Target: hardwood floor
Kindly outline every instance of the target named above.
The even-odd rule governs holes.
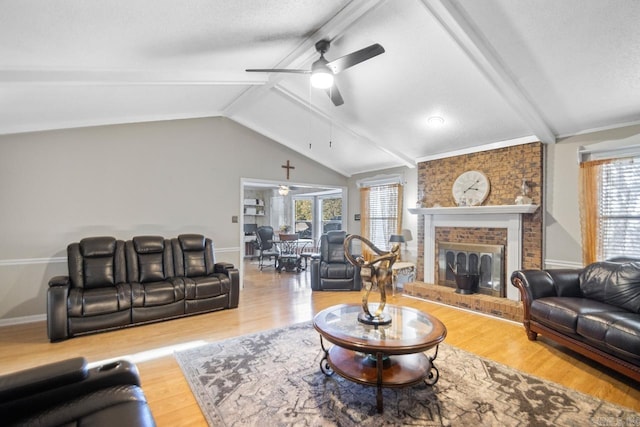
[[[171,352],[171,347],[204,341],[209,342],[309,320],[321,309],[343,302],[360,303],[359,292],[311,292],[308,272],[279,274],[270,269],[260,272],[255,265],[246,263],[244,287],[241,293],[239,308],[110,332],[74,338],[63,342],[52,344],[47,340],[45,323],[41,322],[0,328],[0,374],[6,373],[71,357],[83,356],[92,362],[132,355],[141,375],[143,388],[159,426],[198,426],[206,424],[198,406]],[[388,303],[409,306],[431,313],[440,319],[448,327],[447,343],[484,357],[611,402],[628,407],[640,412],[640,385],[590,361],[543,338],[536,342],[528,341],[522,325],[472,313],[400,295],[389,297]]]

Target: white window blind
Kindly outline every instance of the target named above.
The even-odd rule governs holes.
[[[368,214],[369,212],[368,225],[368,236],[372,243],[382,250],[388,250],[389,235],[398,233],[399,225],[399,185],[381,185],[369,187]]]
[[[619,160],[603,165],[600,186],[600,236],[604,260],[618,256],[635,257],[640,258],[640,156],[632,159]]]

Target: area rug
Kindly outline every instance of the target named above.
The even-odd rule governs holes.
[[[397,389],[383,389],[384,413],[379,415],[376,410],[375,388],[356,384],[337,375],[325,376],[319,369],[323,354],[318,334],[309,322],[235,338],[175,353],[177,360],[210,426],[438,426],[542,426],[639,425],[640,414],[523,373],[442,343],[435,362],[440,374],[439,382],[433,387],[423,384]]]

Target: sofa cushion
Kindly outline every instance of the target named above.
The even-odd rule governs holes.
[[[530,308],[530,317],[540,323],[555,329],[564,333],[573,334],[577,333],[578,316],[585,314],[597,312],[608,312],[613,308],[609,305],[601,302],[583,298],[563,297],[545,297],[533,301]]]
[[[225,275],[217,272],[215,275],[190,278],[185,278],[185,298],[190,300],[210,298],[229,293],[231,285],[229,278]]]
[[[341,263],[330,264],[328,263],[322,263],[320,269],[320,273],[322,278],[335,279],[352,279],[354,276],[354,268],[351,264]]]
[[[636,313],[640,313],[640,262],[627,262],[623,263],[609,262],[598,262],[585,267],[580,276],[580,287],[584,297],[616,306]]]
[[[165,246],[165,241],[163,237],[159,236],[138,236],[131,238],[134,244],[135,250],[138,254],[153,253],[163,253]]]
[[[128,311],[131,307],[131,288],[129,284],[119,284],[112,287],[105,287],[93,289],[87,289],[73,288],[69,290],[68,303],[68,315],[72,317],[83,317],[109,314],[124,311]]]
[[[620,320],[631,314],[625,310],[617,308],[618,311],[596,312],[586,313],[579,316],[577,325],[577,329],[578,334],[590,340],[601,342],[604,342],[607,332],[611,326]]]
[[[112,237],[105,236],[99,237],[84,238],[79,242],[80,252],[83,257],[112,257],[116,250],[116,239]]]
[[[625,313],[620,319],[611,325],[607,331],[605,338],[605,344],[610,348],[614,349],[616,352],[621,353],[628,358],[634,360],[634,363],[640,363],[640,314],[634,313]]]
[[[163,253],[147,253],[138,255],[139,283],[145,283],[163,281],[166,277],[164,269],[164,262]]]
[[[85,258],[83,263],[84,271],[84,288],[91,289],[103,287],[110,287],[115,285],[114,264],[114,260],[112,256],[105,257],[99,257]]]
[[[170,281],[157,281],[159,282],[148,283],[143,285],[134,282],[132,285],[132,291],[133,307],[149,307],[170,304],[183,299],[184,297],[181,287]]]
[[[178,237],[178,241],[179,240],[183,251],[201,251],[205,249],[205,236],[198,234],[183,234]]]

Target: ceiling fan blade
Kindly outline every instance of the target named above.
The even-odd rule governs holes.
[[[341,57],[326,64],[334,74],[336,74],[346,69],[372,58],[385,52],[384,48],[379,44],[377,43],[364,48]]]
[[[277,73],[291,73],[306,74],[310,74],[311,72],[310,70],[294,69],[247,69],[244,71],[249,72],[256,72]]]
[[[344,102],[344,101],[339,90],[337,86],[334,81],[333,86],[329,88],[325,89],[326,92],[335,106],[339,106],[345,103]]]

